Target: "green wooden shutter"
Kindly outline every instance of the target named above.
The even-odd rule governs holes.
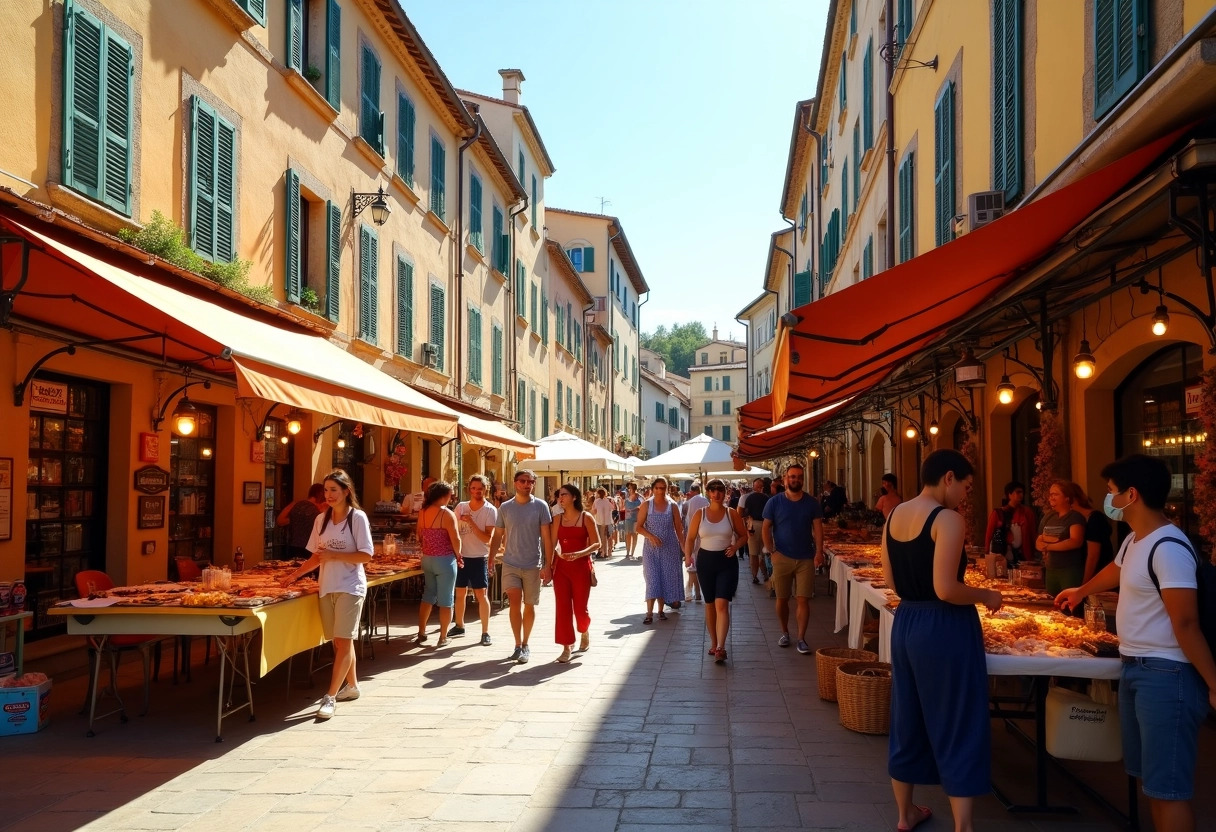
[[[913,12],[913,0],[898,0],[898,8],[896,26],[896,36],[899,54],[901,53],[909,38],[914,23]]]
[[[515,418],[519,425],[518,430],[525,431],[526,413],[526,386],[523,380],[517,382],[517,391],[514,412]]]
[[[583,358],[583,345],[582,324],[580,321],[576,321],[574,325],[575,358],[581,362]]]
[[[266,22],[265,16],[266,6],[265,0],[238,0],[238,4],[259,24],[265,26]]]
[[[862,261],[862,279],[866,279],[873,276],[873,237],[871,234],[867,239],[863,252]]]
[[[538,288],[536,284],[529,282],[530,303],[529,310],[530,311],[529,322],[532,329],[539,334],[538,323]]]
[[[217,116],[215,172],[216,176],[215,223],[215,259],[228,262],[235,258],[235,215],[236,147],[235,128],[223,119]]]
[[[860,0],[850,0],[849,36],[857,35],[857,26],[858,22],[857,9],[857,4]]]
[[[842,56],[839,73],[839,107],[842,112],[847,108],[847,61],[846,57]]]
[[[536,403],[537,396],[536,389],[528,390],[528,434],[531,439],[535,440],[539,438],[537,431],[537,401]]]
[[[583,272],[595,272],[595,247],[587,246],[583,248]]]
[[[341,102],[341,9],[336,0],[328,0],[325,39],[325,96],[329,104],[336,110],[340,110]]]
[[[445,293],[443,287],[438,284],[431,284],[430,293],[430,341],[437,349],[437,360],[436,369],[444,371],[445,343]]]
[[[503,395],[503,329],[495,324],[492,328],[492,381],[491,394],[498,395]]]
[[[480,311],[470,306],[467,315],[468,322],[469,356],[468,378],[469,382],[479,387],[482,385],[482,331]]]
[[[470,182],[469,233],[471,242],[477,250],[484,253],[483,231],[482,224],[482,186],[481,181],[476,175],[471,175]]]
[[[378,152],[383,154],[383,114],[380,109],[380,86],[381,64],[375,52],[365,45],[362,50],[360,135]]]
[[[102,156],[103,182],[101,197],[105,204],[126,215],[130,215],[133,112],[133,87],[134,61],[132,49],[107,28],[105,32],[105,65],[103,150]]]
[[[377,277],[378,273],[378,236],[366,225],[360,227],[360,290],[359,331],[360,337],[372,343],[377,343],[378,301]]]
[[[192,100],[192,118],[190,203],[191,207],[190,234],[192,248],[202,256],[215,259],[215,205],[216,195],[215,170],[217,117],[212,109],[195,96]]]
[[[557,345],[562,346],[567,346],[564,342],[564,331],[563,308],[559,302],[555,301],[554,306],[554,311],[555,317],[554,324],[554,340]]]
[[[538,184],[536,175],[533,174],[531,180],[531,202],[530,206],[531,222],[534,229],[539,227],[537,218],[538,216]]]
[[[935,107],[935,245],[941,245],[953,239],[953,218],[955,214],[954,151],[954,85],[951,81],[946,86]]]
[[[859,123],[855,120],[853,134],[853,194],[852,211],[855,212],[858,206],[861,188],[860,170],[861,154]]]
[[[287,0],[287,38],[286,49],[287,65],[291,69],[301,73],[304,71],[303,44],[303,0]]]
[[[518,152],[518,179],[522,187],[525,180],[524,176],[525,172],[525,157],[524,152],[521,147]]]
[[[584,427],[584,421],[583,416],[581,394],[576,394],[574,402],[575,416],[574,426],[581,431]]]
[[[566,422],[569,425],[573,424],[575,420],[575,415],[573,403],[573,388],[569,386],[566,389],[566,409],[567,413]]]
[[[900,166],[898,174],[899,180],[898,204],[899,216],[899,256],[900,262],[906,262],[914,256],[914,219],[913,162],[914,154],[910,153]]]
[[[327,202],[326,215],[326,239],[327,257],[326,280],[326,317],[336,323],[339,318],[341,238],[341,208],[332,202]]]
[[[540,320],[540,333],[542,344],[547,346],[549,341],[549,326],[548,322],[549,316],[549,306],[547,293],[542,292],[541,297]]]
[[[504,219],[503,211],[495,204],[492,210],[492,261],[494,269],[505,275],[507,270],[507,247],[504,243],[503,227]]]
[[[294,170],[289,168],[286,173],[286,261],[285,292],[288,302],[300,303],[301,287],[301,224],[302,220],[299,177]]]
[[[840,210],[843,218],[844,226],[842,234],[847,233],[847,221],[850,213],[849,190],[849,182],[850,168],[847,156],[844,160],[842,170],[842,198]]]
[[[416,123],[416,112],[412,101],[404,95],[398,95],[398,123],[397,156],[396,162],[398,175],[410,186],[414,185],[415,162],[414,158]]]
[[[565,342],[568,348],[577,355],[577,351],[574,348],[577,344],[574,342],[572,304],[567,302],[565,309],[564,319],[565,323]]]
[[[1094,117],[1099,118],[1112,108],[1116,102],[1135,86],[1147,68],[1148,22],[1147,0],[1094,0]]]
[[[396,352],[409,360],[413,360],[414,354],[414,265],[403,257],[397,257],[397,290],[398,322]]]
[[[550,416],[550,404],[549,397],[546,395],[541,397],[541,418],[539,434],[537,438],[549,435],[551,427]]]
[[[867,43],[863,59],[863,108],[862,115],[864,147],[867,151],[873,146],[874,136],[873,91],[874,84],[873,73],[873,38],[871,37]]]
[[[555,402],[556,414],[556,423],[563,423],[563,400],[564,386],[562,381],[558,380],[557,382]]]
[[[1007,203],[1011,205],[1021,189],[1022,175],[1022,41],[1021,30],[1022,0],[994,0],[993,19],[993,189],[1004,191]]]
[[[524,266],[521,260],[517,259],[516,263],[515,280],[515,312],[516,316],[522,318],[526,316],[526,274]]]
[[[793,307],[798,308],[811,302],[811,272],[807,270],[795,274],[793,284]]]
[[[441,219],[445,219],[446,204],[445,199],[445,149],[441,141],[433,135],[431,141],[431,177],[430,210]]]

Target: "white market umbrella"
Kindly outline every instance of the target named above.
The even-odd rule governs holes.
[[[750,466],[742,470],[727,469],[711,471],[706,474],[710,477],[716,477],[724,479],[736,479],[745,478],[749,480],[759,477],[767,477],[772,476],[772,472],[766,469]]]
[[[732,445],[704,434],[699,434],[683,444],[673,449],[634,466],[634,474],[649,476],[672,474],[694,471],[702,473],[733,468]]]
[[[632,467],[626,460],[607,450],[563,431],[538,439],[535,458],[524,462],[523,466],[539,473],[554,473],[565,476],[579,477],[602,476],[625,476],[631,472]]]

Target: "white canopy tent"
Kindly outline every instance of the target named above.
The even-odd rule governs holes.
[[[703,477],[709,473],[733,469],[732,445],[704,434],[700,434],[681,445],[673,449],[634,466],[634,474],[648,476],[695,473]],[[739,475],[739,471],[732,474]]]
[[[749,481],[758,477],[772,477],[772,472],[766,469],[753,466],[749,466],[742,470],[727,469],[711,471],[707,473],[708,477],[712,478],[716,477],[729,480],[732,479],[747,479]]]
[[[537,473],[555,474],[574,477],[595,476],[628,476],[633,468],[626,460],[607,450],[563,431],[560,431],[537,441],[535,458],[525,462],[521,467],[526,467]]]

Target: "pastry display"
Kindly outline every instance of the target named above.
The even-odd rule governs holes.
[[[1014,607],[1005,607],[995,613],[981,615],[985,649],[987,653],[1024,656],[1041,655],[1075,658],[1082,658],[1094,656],[1096,647],[1107,653],[1117,651],[1118,639],[1112,634],[1087,628],[1083,620],[1054,611],[1030,610]]]

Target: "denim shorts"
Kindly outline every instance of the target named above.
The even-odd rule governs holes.
[[[1191,664],[1155,657],[1124,657],[1119,692],[1119,703],[1125,765],[1128,774],[1141,779],[1144,795],[1162,800],[1191,800],[1194,792],[1199,731],[1209,707],[1206,685]]]
[[[424,578],[424,588],[421,601],[440,607],[452,607],[454,603],[457,570],[456,555],[423,556],[420,560]]]

